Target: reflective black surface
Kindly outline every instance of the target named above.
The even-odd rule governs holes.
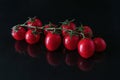
[[[58,0],[60,1],[54,0],[28,0],[24,1],[24,0],[19,1],[15,0],[1,0],[0,3],[0,46],[0,80],[54,80],[87,80],[109,80],[118,79],[119,77],[120,66],[119,59],[120,61],[119,54],[119,39],[120,41],[119,35],[119,31],[120,27],[119,22],[119,12],[120,14],[119,8],[120,6],[118,5],[119,1],[115,0],[110,0],[112,1],[106,0],[85,0],[81,1],[77,0]],[[19,23],[23,23],[30,15],[30,17],[37,16],[42,20],[44,24],[48,23],[50,21],[56,24],[57,24],[57,22],[65,20],[67,18],[71,18],[69,19],[75,18],[76,20],[76,24],[80,24],[78,23],[81,22],[86,25],[90,25],[94,32],[94,36],[99,36],[103,37],[106,41],[107,43],[107,47],[106,51],[100,54],[93,56],[90,60],[86,60],[82,58],[78,55],[77,51],[71,52],[67,51],[63,46],[57,51],[52,53],[46,50],[45,46],[42,43],[44,38],[36,45],[32,46],[23,41],[15,41],[11,36],[11,27]]]

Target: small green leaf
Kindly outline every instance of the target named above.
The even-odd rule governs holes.
[[[79,31],[83,32],[84,28],[82,24],[80,25],[82,26],[78,27],[78,29]]]
[[[52,22],[48,22],[50,23],[47,25],[51,26],[52,24]]]
[[[72,30],[69,32],[70,38],[71,39],[73,35],[73,31]]]
[[[35,15],[33,18],[29,17],[27,18],[30,18],[26,21],[29,22],[27,21],[34,22],[35,21],[36,17]]]
[[[20,29],[19,28],[20,24],[19,24],[15,26],[14,25],[12,29],[16,32]]]
[[[35,16],[31,19],[36,19],[38,17]]]
[[[71,22],[67,19],[63,22],[59,22],[63,24],[61,25],[67,25]]]
[[[74,19],[73,19],[68,22],[74,22],[76,20]]]
[[[31,32],[35,35],[38,34],[36,30],[34,30]]]
[[[83,31],[82,27],[79,27],[78,30],[82,32]]]

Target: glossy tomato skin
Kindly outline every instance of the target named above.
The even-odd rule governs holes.
[[[31,31],[33,30],[28,30],[25,36],[26,42],[30,44],[34,44],[38,42],[39,42],[40,38],[40,34],[35,34]]]
[[[90,38],[92,38],[93,33],[92,29],[88,26],[83,26],[83,32],[85,35],[85,37]]]
[[[18,30],[17,31],[13,30],[12,31],[12,37],[16,40],[24,40],[25,39],[25,35],[26,31],[23,27],[18,27]]]
[[[75,23],[71,22],[68,24],[63,24],[62,27],[63,31],[62,29],[62,35],[65,36],[69,34],[63,29],[67,29],[74,30],[76,29],[76,27]]]
[[[77,47],[79,40],[79,36],[75,35],[71,36],[69,35],[64,37],[64,42],[63,40],[65,48],[69,50],[75,50]]]
[[[50,51],[54,51],[58,49],[60,47],[61,43],[61,36],[58,34],[53,33],[49,32],[46,37],[45,40],[45,44],[46,48]]]
[[[36,26],[41,27],[42,25],[42,21],[40,19],[36,18],[32,21],[28,21],[27,24],[29,26]]]
[[[103,38],[98,37],[93,39],[95,46],[95,51],[98,52],[103,52],[106,48],[106,43]]]
[[[89,57],[93,56],[95,49],[94,43],[91,39],[87,38],[83,38],[85,39],[80,40],[78,44],[78,52],[81,56],[82,57],[86,59],[91,58]]]

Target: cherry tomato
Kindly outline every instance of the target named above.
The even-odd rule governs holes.
[[[61,36],[58,34],[52,33],[48,33],[45,39],[45,44],[46,48],[50,51],[54,51],[58,49],[60,47],[61,43]]]
[[[88,26],[83,26],[83,32],[85,35],[85,37],[90,38],[92,38],[93,33],[91,28]]]
[[[93,56],[95,49],[94,43],[91,39],[87,38],[83,38],[85,39],[80,40],[78,44],[78,51],[81,56],[81,57],[86,58],[86,59],[91,57],[92,56]]]
[[[105,50],[106,48],[106,42],[104,41],[105,40],[99,37],[93,39],[95,46],[95,51],[97,52],[101,52]]]
[[[63,24],[62,27],[63,31],[62,29],[62,35],[65,36],[69,34],[67,32],[66,29],[75,30],[76,28],[76,27],[75,23],[71,22],[68,24]]]
[[[69,50],[75,50],[77,47],[79,40],[79,36],[75,35],[70,36],[71,35],[65,36],[64,38],[64,42],[63,40],[65,48],[67,48]]]
[[[27,21],[27,25],[30,26],[36,26],[41,27],[42,25],[42,23],[40,19],[36,18],[31,18]]]
[[[28,30],[25,36],[26,42],[30,44],[34,44],[38,42],[39,42],[40,38],[40,34],[36,33],[32,33],[34,32],[32,30]]]
[[[26,31],[24,28],[19,26],[17,29],[17,30],[12,29],[12,35],[15,40],[24,40],[25,39],[25,35]]]

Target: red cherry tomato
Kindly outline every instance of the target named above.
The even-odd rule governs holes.
[[[18,30],[12,30],[12,37],[16,40],[24,40],[25,39],[25,35],[26,31],[24,28],[19,26],[17,29]]]
[[[85,35],[85,37],[90,38],[92,38],[93,33],[91,28],[88,26],[83,26],[83,32]]]
[[[28,30],[25,36],[26,42],[30,44],[34,44],[38,42],[39,42],[40,38],[40,34],[35,33],[37,34],[33,33],[33,31],[32,30]]]
[[[64,41],[62,42],[64,42],[64,46],[69,50],[75,50],[77,47],[79,40],[79,36],[75,35],[71,36],[69,35],[64,37]]]
[[[95,46],[95,51],[97,52],[101,52],[105,50],[106,48],[106,42],[104,41],[105,40],[99,37],[93,39]]]
[[[91,39],[87,38],[83,38],[85,39],[80,40],[78,44],[78,51],[80,55],[84,58],[86,58],[86,59],[91,57],[92,56],[93,56],[95,49],[94,43]]]
[[[71,22],[68,24],[63,24],[62,27],[63,31],[62,29],[62,35],[64,36],[68,35],[68,32],[67,34],[66,29],[75,30],[76,28],[76,27],[75,23]]]
[[[58,49],[60,47],[61,43],[61,36],[58,34],[52,33],[48,33],[45,39],[45,44],[46,48],[50,51],[54,51]]]
[[[36,18],[30,18],[32,19],[28,20],[27,25],[30,26],[36,26],[41,27],[42,25],[42,23],[40,19]]]

